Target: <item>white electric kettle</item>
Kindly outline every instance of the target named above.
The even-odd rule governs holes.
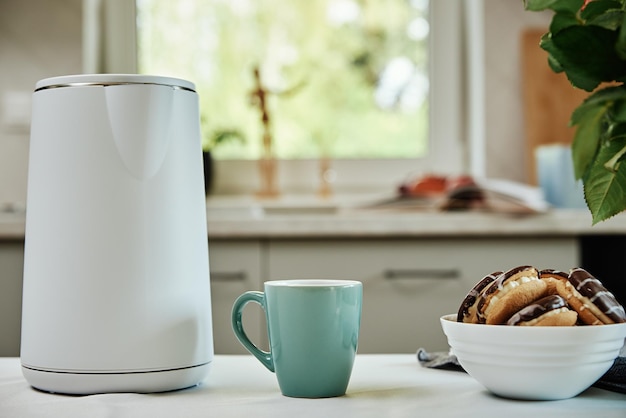
[[[204,380],[213,357],[207,229],[197,93],[193,82],[156,76],[103,74],[55,77],[39,81],[34,92],[29,163],[22,318],[21,362],[24,376],[33,387],[47,391],[76,394],[115,392],[157,392],[193,386]]]

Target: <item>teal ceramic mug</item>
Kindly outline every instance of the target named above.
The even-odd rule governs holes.
[[[356,354],[360,324],[362,300],[362,283],[357,281],[333,280],[285,280],[264,282],[264,292],[250,291],[243,294],[234,302],[232,313],[232,325],[235,334],[244,347],[271,371],[276,373],[279,386],[283,395],[293,397],[316,398],[342,396],[346,392]],[[269,339],[269,353],[260,349],[248,338],[244,329],[242,318],[244,308],[249,302],[259,303],[265,312]]]

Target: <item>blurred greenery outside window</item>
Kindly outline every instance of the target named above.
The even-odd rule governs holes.
[[[275,154],[280,159],[313,159],[323,157],[339,159],[372,159],[425,158],[429,152],[429,1],[423,0],[137,0],[138,58],[139,72],[184,78],[195,82],[199,96],[204,142],[222,132],[239,131],[245,141],[228,141],[214,150],[217,159],[257,159],[262,153],[262,127],[259,107],[251,94],[256,89],[253,69],[258,66],[267,96]]]

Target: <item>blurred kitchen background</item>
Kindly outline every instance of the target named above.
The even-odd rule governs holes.
[[[432,78],[429,126],[439,137],[430,138],[428,150],[438,157],[425,165],[421,158],[390,158],[354,160],[313,153],[302,159],[280,160],[279,199],[263,201],[253,198],[259,184],[255,158],[232,159],[227,156],[236,146],[215,150],[215,183],[208,201],[209,239],[215,340],[217,353],[243,353],[230,328],[229,312],[234,298],[246,290],[261,288],[264,280],[283,278],[340,278],[364,281],[363,327],[359,350],[363,352],[411,352],[422,346],[428,349],[447,349],[438,321],[440,315],[455,312],[465,294],[486,273],[525,264],[561,269],[584,265],[624,300],[626,222],[621,215],[592,229],[590,214],[580,206],[580,191],[573,188],[575,199],[536,213],[510,214],[463,211],[446,212],[410,210],[340,210],[344,197],[356,192],[386,197],[393,201],[401,184],[416,175],[470,175],[478,179],[498,179],[533,188],[539,185],[535,151],[548,143],[541,153],[545,168],[558,167],[547,177],[559,179],[551,193],[571,186],[571,178],[561,175],[568,167],[567,146],[573,132],[566,125],[570,111],[581,99],[561,76],[552,75],[538,41],[550,22],[550,13],[525,12],[522,0],[435,0],[402,2],[417,11],[439,7],[439,20],[428,22],[437,60],[428,68]],[[19,356],[21,294],[31,95],[37,80],[53,76],[91,72],[136,72],[135,3],[131,0],[0,0],[0,356]],[[137,0],[145,6],[152,3],[192,10],[196,2],[190,0],[173,2]],[[203,93],[198,85],[203,107],[226,105],[222,98]],[[248,328],[255,339],[265,338],[260,314]],[[357,1],[334,0],[345,11],[353,11]],[[151,30],[166,33],[167,20],[155,20]],[[320,178],[326,178],[331,191],[319,198]],[[202,120],[207,137],[213,135],[211,120]],[[211,37],[200,32],[192,41],[208,42]],[[278,152],[284,152],[284,137],[277,135]],[[246,146],[258,146],[260,138],[248,137]],[[255,2],[221,2],[244,7]],[[271,94],[273,85],[260,86]],[[379,138],[380,143],[383,150],[387,137]],[[181,46],[188,41],[175,39]],[[183,74],[157,74],[187,77]]]
[[[93,58],[83,47],[83,36],[90,36],[83,22],[85,7],[93,7],[93,1],[73,0],[1,0],[0,5],[0,128],[0,204],[25,203],[30,109],[30,95],[37,80],[56,75],[81,73]],[[522,31],[530,27],[546,28],[551,15],[524,11],[522,1],[488,0],[477,21],[484,23],[483,33],[477,32],[475,39],[484,39],[484,47],[476,47],[476,54],[484,53],[484,75],[473,79],[489,81],[473,88],[483,89],[473,103],[474,107],[483,104],[483,109],[463,109],[468,113],[483,119],[484,144],[479,140],[484,150],[484,176],[502,178],[525,182],[534,175],[528,172],[527,154],[525,136],[523,92],[524,81],[521,60]],[[401,181],[401,176],[392,180]]]

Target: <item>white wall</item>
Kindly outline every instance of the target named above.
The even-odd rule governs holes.
[[[0,0],[0,207],[9,202],[25,203],[29,136],[28,126],[18,121],[26,111],[26,120],[30,119],[30,98],[36,81],[46,77],[65,74],[80,73],[82,64],[81,42],[82,30],[82,0]]]
[[[6,121],[7,113],[21,113],[17,102],[30,96],[36,80],[51,76],[81,72],[82,56],[81,52],[82,12],[82,0],[0,0],[0,207],[7,202],[25,202],[28,149],[28,132],[26,128]],[[485,119],[487,176],[525,181],[527,177],[525,157],[521,75],[519,58],[520,52],[520,31],[527,26],[548,26],[550,14],[523,11],[522,1],[500,0],[484,0],[485,5],[486,71],[486,98]]]
[[[521,52],[521,31],[529,27],[548,28],[552,14],[551,12],[531,12],[523,10],[523,1],[499,0],[484,0],[485,8],[485,69],[486,97],[485,110],[486,158],[487,166],[485,170],[487,177],[497,177],[520,181],[528,181],[525,145],[525,132],[524,127],[522,78],[520,58]]]

